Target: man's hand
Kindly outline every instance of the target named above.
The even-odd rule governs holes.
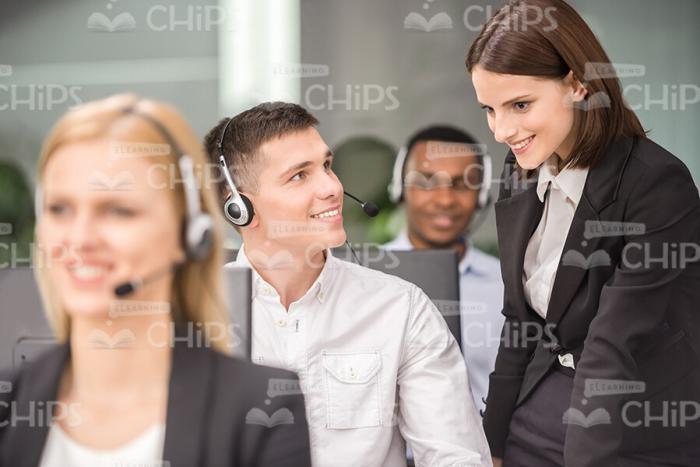
[[[502,460],[501,458],[493,457],[492,458],[493,467],[502,467]]]

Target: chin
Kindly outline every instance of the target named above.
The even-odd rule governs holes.
[[[547,160],[547,157],[526,157],[520,158],[516,155],[516,160],[519,166],[523,169],[528,170],[532,170],[536,169],[543,163]]]
[[[345,233],[344,229],[341,229],[341,231],[334,235],[329,237],[327,243],[329,248],[333,248],[338,247],[343,245],[347,239],[346,233]]]
[[[446,248],[450,247],[458,241],[458,236],[451,235],[449,236],[436,236],[428,237],[428,241],[432,246],[432,248]]]
[[[111,301],[103,298],[96,298],[88,297],[80,298],[76,297],[69,300],[64,300],[63,305],[67,313],[72,319],[81,318],[97,318],[104,317],[105,320],[109,319],[109,313]]]

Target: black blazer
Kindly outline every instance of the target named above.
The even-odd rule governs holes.
[[[261,366],[228,357],[206,347],[197,348],[177,340],[174,346],[168,396],[164,449],[164,460],[169,461],[171,467],[217,466],[234,466],[287,467],[310,466],[309,439],[303,396],[298,394],[267,397],[268,382],[274,378],[286,379],[281,388],[298,379],[295,373]],[[30,404],[39,407],[50,401],[55,401],[60,377],[70,355],[69,344],[62,344],[44,354],[12,377],[12,391],[0,394],[0,467],[38,466],[49,429],[45,422],[39,427],[30,427],[28,422],[8,423],[9,408],[15,405],[19,415],[29,414]],[[250,410],[257,408],[270,415],[281,409],[288,409],[293,414],[293,424],[280,424],[271,428],[245,422]]]
[[[554,366],[558,355],[572,352],[576,366],[570,407],[587,415],[599,408],[611,415],[611,421],[586,428],[569,423],[564,448],[566,466],[613,466],[617,456],[652,449],[672,448],[690,439],[700,439],[700,422],[696,420],[664,427],[659,421],[637,427],[646,405],[654,416],[662,413],[664,403],[700,400],[700,229],[700,198],[688,169],[681,161],[648,139],[620,138],[607,149],[603,159],[590,171],[563,249],[545,321],[526,304],[522,282],[524,255],[529,240],[541,218],[543,207],[536,194],[537,172],[527,178],[514,170],[515,156],[508,153],[499,200],[495,206],[502,273],[505,287],[503,312],[506,322],[489,390],[484,426],[493,456],[502,457],[512,414]],[[586,397],[584,391],[587,379],[629,380],[644,382],[644,393]],[[640,223],[624,235],[585,236],[586,231],[610,231],[605,221]],[[673,251],[685,251],[685,263],[673,262]],[[588,265],[580,259],[599,259]],[[668,263],[661,261],[665,252]]]

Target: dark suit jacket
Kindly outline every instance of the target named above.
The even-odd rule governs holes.
[[[670,448],[700,437],[699,420],[666,423],[643,416],[646,407],[653,416],[684,402],[690,417],[693,403],[700,399],[700,209],[698,191],[687,168],[681,161],[648,139],[621,138],[611,145],[598,165],[591,168],[564,247],[545,321],[526,304],[522,282],[524,254],[529,240],[541,218],[543,207],[536,194],[537,173],[526,178],[514,172],[515,156],[508,153],[499,200],[495,206],[502,272],[505,286],[503,313],[506,321],[494,372],[491,376],[484,426],[493,456],[502,458],[512,413],[523,403],[555,364],[558,355],[573,353],[576,368],[570,408],[588,416],[598,408],[598,415],[608,414],[611,420],[587,428],[567,423],[564,459],[567,466],[615,466],[617,456],[649,450]],[[595,379],[643,382],[645,392],[591,396],[584,392],[587,383],[592,390],[633,385],[610,382],[596,383]],[[640,223],[623,234],[612,234],[609,222]],[[607,236],[586,234],[606,232]],[[686,259],[678,259],[681,249]]]
[[[267,396],[268,382],[274,378],[288,380],[280,385],[284,388],[298,379],[294,373],[260,366],[225,356],[210,348],[189,346],[185,341],[177,341],[173,349],[172,368],[170,376],[164,449],[164,460],[169,461],[171,467],[220,466],[298,467],[310,465],[309,438],[302,395]],[[63,344],[49,351],[14,375],[12,379],[12,391],[0,394],[0,467],[38,466],[49,429],[49,425],[40,420],[39,426],[31,427],[29,421],[16,418],[12,423],[11,408],[16,406],[16,413],[25,416],[30,413],[32,403],[35,409],[55,400],[61,374],[70,356],[69,344]],[[293,424],[281,424],[271,428],[245,421],[249,410],[257,408],[270,415],[281,409],[288,409],[293,414]]]

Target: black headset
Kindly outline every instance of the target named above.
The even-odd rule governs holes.
[[[231,192],[230,197],[225,201],[224,208],[224,214],[227,219],[236,226],[241,227],[249,225],[252,221],[255,214],[253,206],[249,198],[239,192],[233,180],[225,158],[223,146],[224,139],[228,128],[233,119],[231,117],[226,123],[221,133],[217,147],[219,151],[219,167],[224,177]]]

